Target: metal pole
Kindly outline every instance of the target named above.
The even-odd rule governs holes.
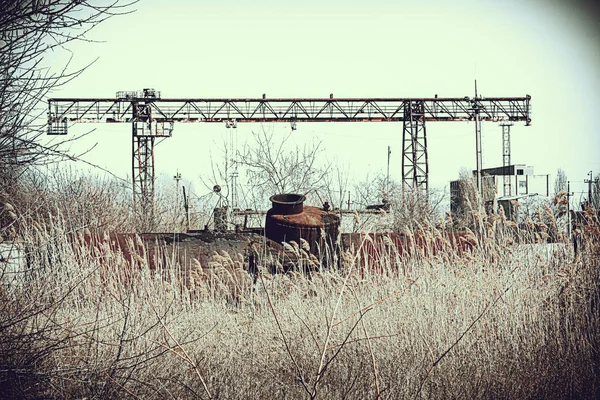
[[[588,203],[591,207],[592,195],[592,185],[593,179],[592,181],[593,176],[593,172],[591,171],[587,174],[591,177],[583,182],[588,183]]]
[[[138,155],[138,143],[136,135],[136,125],[134,121],[132,124],[132,133],[131,140],[132,138],[131,155],[131,176],[133,187],[133,206],[134,214],[137,214],[139,206],[141,206],[139,196],[138,197],[137,173],[136,164],[138,161],[137,153]]]
[[[481,143],[481,133],[479,117],[479,114],[476,110],[475,117],[475,125],[476,147],[476,169],[477,187],[481,195],[482,193],[481,167],[482,162]]]
[[[348,198],[347,202],[348,206],[348,210],[350,210],[350,202],[351,204],[350,197],[350,191],[348,191]]]
[[[189,216],[189,209],[188,200],[186,195],[185,186],[182,186],[183,190],[184,206],[186,217],[186,225],[187,231],[188,233],[190,229]]]
[[[481,124],[479,115],[480,107],[478,100],[477,89],[477,84],[475,79],[475,98],[473,101],[473,106],[475,121],[476,152],[476,169],[477,187],[480,195],[483,199],[483,191],[481,175],[482,163],[481,136]]]
[[[567,204],[568,224],[568,239],[571,240],[571,228],[570,199],[571,195],[570,188],[570,181],[568,181],[567,186],[567,198],[568,202]]]
[[[386,197],[389,196],[389,178],[390,162],[391,148],[388,144],[387,163],[387,167],[386,186]]]
[[[179,198],[180,194],[179,193],[179,182],[182,178],[181,179],[181,175],[177,170],[176,174],[173,177],[176,182],[176,193],[175,206],[176,214],[175,216],[178,221],[179,218],[180,207]],[[185,197],[185,187],[183,191]],[[185,199],[184,197],[184,201],[185,203]]]

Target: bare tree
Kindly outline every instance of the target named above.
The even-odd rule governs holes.
[[[366,209],[369,205],[380,204],[384,197],[388,197],[390,193],[386,193],[386,187],[387,186],[386,176],[382,174],[378,174],[373,177],[368,176],[362,181],[354,184],[353,193],[353,202],[358,209]],[[392,193],[394,190],[395,184],[390,185]]]
[[[474,222],[473,211],[479,211],[480,197],[475,180],[470,172],[466,170],[461,170],[459,174],[458,192],[453,196],[456,197],[450,201],[454,201],[453,207],[455,211],[452,216],[453,220],[455,226],[461,228],[474,226]]]
[[[447,197],[443,189],[430,188],[427,194],[419,190],[411,191],[407,191],[403,194],[395,194],[400,201],[395,201],[392,199],[391,206],[395,213],[394,222],[394,230],[399,231],[406,227],[412,230],[418,229],[421,227],[430,225],[433,226],[439,224],[443,216],[442,205]],[[402,186],[396,185],[399,192]]]
[[[562,192],[566,192],[567,190],[568,179],[566,174],[564,170],[560,168],[557,171],[557,173],[554,184],[554,194],[555,196]]]
[[[94,27],[112,16],[129,12],[132,3],[122,4],[122,0],[114,0],[106,5],[106,1],[80,0],[0,0],[0,171],[4,180],[12,178],[26,167],[44,160],[49,156],[60,155],[59,143],[43,146],[37,139],[46,132],[43,117],[46,111],[45,107],[37,107],[51,89],[59,87],[79,75],[86,68],[70,71],[68,62],[57,72],[53,71],[42,62],[48,53],[64,46],[71,41],[86,40],[85,35]]]
[[[323,151],[322,142],[314,142],[301,146],[297,145],[290,149],[289,144],[291,133],[281,138],[275,138],[273,131],[262,128],[257,132],[252,132],[256,144],[252,146],[246,145],[240,157],[240,165],[246,170],[249,184],[253,192],[261,197],[272,194],[285,193],[300,193],[309,196],[314,195],[319,199],[323,197],[328,188],[326,178],[331,169],[330,163],[320,167],[317,162],[317,158]],[[260,203],[260,197],[255,199]]]
[[[596,173],[595,177],[592,183],[592,191],[591,204],[593,208],[597,211],[600,211],[600,172]]]
[[[435,225],[439,220],[441,213],[441,207],[445,196],[443,190],[430,189],[428,193],[417,190],[407,190],[403,192],[401,183],[394,180],[388,180],[385,174],[378,174],[372,179],[368,178],[364,181],[354,185],[354,194],[355,204],[358,209],[373,208],[379,208],[387,212],[375,216],[367,214],[361,217],[367,225],[379,230],[403,231],[407,228],[412,230],[429,225]]]
[[[341,168],[339,165],[334,168],[330,168],[329,172],[325,178],[325,189],[318,194],[320,202],[329,202],[332,208],[341,209],[348,207],[347,202],[350,196],[349,189],[349,179],[348,170]]]
[[[567,215],[568,210],[568,206],[565,200],[568,198],[564,195],[568,192],[568,179],[564,170],[560,168],[557,171],[557,173],[554,184],[554,199],[551,205],[552,210],[556,218],[560,218]]]
[[[91,171],[84,173],[68,166],[57,165],[53,164],[46,168],[29,168],[20,179],[19,191],[9,200],[18,204],[28,204],[20,211],[22,223],[31,225],[35,222],[41,222],[51,225],[52,220],[59,217],[64,219],[64,225],[69,231],[90,230],[131,231],[133,226],[128,182],[108,176],[103,176]]]
[[[59,157],[73,158],[60,150],[65,141],[56,141],[51,144],[41,144],[40,136],[46,134],[45,107],[38,107],[51,90],[65,84],[82,73],[85,68],[70,71],[68,60],[57,72],[44,65],[44,58],[52,51],[62,48],[71,41],[86,40],[85,34],[96,25],[115,15],[129,13],[132,2],[124,4],[122,0],[114,0],[108,3],[100,0],[0,0],[0,211],[0,238],[7,229],[14,231],[16,219],[20,206],[16,204],[19,180],[29,167],[50,161]]]

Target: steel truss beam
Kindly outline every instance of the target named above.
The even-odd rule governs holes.
[[[131,122],[133,105],[138,101],[142,101],[149,105],[155,121],[182,122],[221,122],[233,120],[240,122],[402,122],[405,118],[404,111],[409,103],[414,102],[422,103],[424,120],[429,121],[470,121],[474,119],[473,101],[468,97],[463,98],[337,98],[321,99],[315,98],[301,99],[183,99],[79,98],[55,98],[49,100],[49,121],[51,125],[61,122]],[[530,122],[530,96],[510,98],[481,98],[477,101],[482,107],[479,113],[480,121],[521,121]]]
[[[151,210],[154,187],[154,156],[155,137],[169,137],[174,122],[282,122],[294,123],[301,122],[403,122],[403,187],[428,189],[428,165],[425,121],[524,121],[527,126],[530,122],[530,96],[519,97],[471,98],[333,98],[289,98],[285,99],[247,98],[222,99],[214,98],[198,98],[168,99],[132,93],[115,98],[54,98],[49,100],[48,134],[67,134],[67,124],[71,122],[110,123],[132,123],[132,170],[134,189],[134,199],[144,212]]]

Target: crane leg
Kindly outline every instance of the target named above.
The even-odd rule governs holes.
[[[132,170],[134,208],[141,230],[151,230],[150,224],[153,219],[154,203],[154,182],[155,178],[154,161],[154,155],[155,137],[151,136],[136,136],[134,127],[134,133],[132,136]]]
[[[402,176],[402,182],[403,194],[410,190],[427,193],[428,191],[428,165],[427,144],[425,123],[424,106],[423,101],[407,101],[404,105],[403,134]]]

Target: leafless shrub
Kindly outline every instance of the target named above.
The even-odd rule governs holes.
[[[86,40],[86,33],[110,17],[131,11],[131,3],[125,3],[118,0],[107,3],[99,1],[41,0],[1,0],[0,5],[0,79],[0,187],[2,200],[12,199],[10,203],[18,214],[22,206],[14,201],[18,196],[20,181],[31,166],[46,164],[57,159],[71,159],[75,157],[61,150],[65,141],[48,142],[40,139],[47,133],[45,120],[46,106],[38,106],[51,91],[80,75],[86,69],[70,70],[68,61],[58,70],[53,69],[44,59],[51,52],[57,52],[70,42]],[[0,228],[10,228],[3,224]]]
[[[246,170],[247,178],[251,188],[251,196],[253,200],[250,204],[264,204],[265,194],[294,193],[300,193],[308,196],[321,194],[326,188],[326,178],[331,168],[330,165],[321,166],[317,165],[318,157],[323,151],[320,141],[302,146],[289,147],[289,140],[291,134],[280,139],[275,139],[274,133],[262,126],[261,130],[253,133],[255,145],[246,145],[240,157],[239,164]]]
[[[435,225],[440,221],[442,204],[444,196],[440,190],[431,190],[427,193],[422,190],[414,190],[410,188],[403,188],[401,183],[393,180],[389,180],[384,175],[380,174],[371,179],[367,179],[354,185],[355,208],[364,210],[375,205],[382,210],[379,214],[364,214],[359,216],[354,231],[385,231],[401,232],[405,229],[415,230],[422,226]]]

